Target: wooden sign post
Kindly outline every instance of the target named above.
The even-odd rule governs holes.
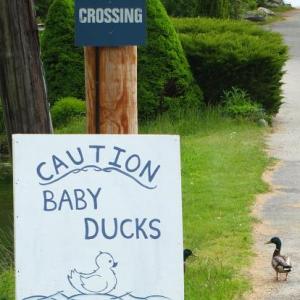
[[[88,133],[123,134],[138,134],[137,107],[137,49],[136,45],[144,45],[146,37],[146,7],[145,0],[75,0],[75,7],[76,29],[75,41],[76,45],[85,47],[85,71],[87,114],[87,124]]]
[[[112,47],[108,48],[88,47],[85,48],[85,70],[86,92],[87,114],[87,125],[88,133],[94,134],[97,133],[122,134],[138,134],[137,105],[137,46],[128,46],[126,47]]]

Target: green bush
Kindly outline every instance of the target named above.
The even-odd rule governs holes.
[[[188,109],[192,107],[199,107],[202,100],[202,95],[199,88],[195,83],[179,39],[174,27],[163,6],[159,0],[147,0],[148,10],[147,9],[148,18],[147,24],[148,30],[148,40],[146,46],[139,47],[138,72],[138,91],[139,113],[140,119],[145,119],[152,118],[166,111],[175,111],[179,109]]]
[[[45,69],[48,92],[48,96],[51,103],[55,102],[58,99],[64,97],[71,96],[79,98],[84,98],[84,82],[83,49],[74,46],[74,5],[73,0],[54,0],[49,10],[46,25],[46,29],[43,34],[41,43],[42,51],[42,57]]]
[[[232,3],[230,2],[236,2],[236,0],[192,0],[188,1],[184,0],[164,0],[162,1],[165,6],[169,14],[173,16],[185,16],[189,17],[202,16],[206,16],[222,18],[228,18],[230,15]]]
[[[79,99],[71,97],[67,97],[59,100],[55,102],[55,103],[51,109],[51,115],[54,127],[58,128],[64,126],[66,126],[73,118],[84,117],[86,112],[86,107],[85,102]]]
[[[247,92],[241,89],[235,88],[234,87],[228,91],[224,91],[223,100],[224,105],[223,112],[228,116],[232,118],[239,119],[244,119],[252,121],[257,121],[261,119],[265,119],[266,115],[263,108],[261,104],[253,102]]]
[[[148,38],[147,45],[139,47],[138,64],[138,96],[139,118],[144,119],[152,118],[165,111],[174,111],[185,108],[198,107],[202,101],[202,94],[194,79],[177,34],[172,23],[167,14],[163,6],[159,0],[147,0],[147,6],[148,10],[147,15]],[[49,92],[49,97],[52,102],[62,97],[71,96],[78,98],[83,98],[84,84],[84,74],[82,66],[83,58],[83,53],[73,46],[73,14],[73,10],[70,6],[70,0],[55,0],[49,11],[43,42],[42,55],[45,66]],[[54,119],[54,124],[58,125]]]
[[[48,11],[48,10],[50,6],[53,1],[54,0],[35,0],[35,4],[36,12],[37,17],[41,19],[42,21],[46,19]]]
[[[272,114],[277,113],[281,103],[281,90],[283,71],[283,66],[287,59],[287,47],[283,44],[282,37],[278,34],[265,31],[247,22],[228,20],[227,21],[202,19],[194,19],[174,20],[175,24],[180,34],[181,41],[191,66],[196,79],[203,91],[205,102],[209,104],[219,104],[222,100],[223,91],[235,87],[245,90],[254,102],[261,103],[263,107],[268,114]]]

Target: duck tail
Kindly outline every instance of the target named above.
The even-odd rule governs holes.
[[[71,286],[80,293],[82,294],[86,294],[86,292],[82,285],[81,276],[79,272],[75,269],[73,269],[70,274],[69,276],[68,274],[68,280]]]

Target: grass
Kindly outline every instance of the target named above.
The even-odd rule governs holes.
[[[264,146],[263,139],[265,129],[258,128],[254,123],[240,122],[222,118],[219,114],[213,112],[201,117],[194,116],[173,122],[168,118],[163,118],[158,122],[142,127],[142,131],[148,133],[181,133],[183,206],[184,228],[184,241],[185,247],[192,249],[196,255],[188,263],[185,278],[185,299],[192,300],[223,299],[233,299],[242,295],[250,286],[248,279],[243,276],[243,268],[249,264],[252,252],[251,226],[254,221],[250,213],[255,194],[266,192],[268,187],[261,181],[261,175],[270,162],[263,150]]]
[[[192,249],[195,255],[188,260],[185,276],[185,300],[224,300],[238,298],[251,287],[248,278],[243,275],[243,268],[249,264],[252,252],[251,227],[254,221],[250,214],[251,208],[256,194],[267,191],[267,186],[261,181],[261,175],[270,161],[264,151],[263,137],[266,129],[258,127],[256,124],[244,121],[236,121],[224,117],[217,111],[210,111],[200,114],[193,113],[187,114],[182,114],[176,117],[164,116],[153,122],[149,122],[140,126],[140,133],[169,134],[181,134],[183,206],[184,228],[184,244],[186,248]],[[13,295],[7,296],[13,280],[11,269],[0,275],[0,299],[13,300]],[[83,133],[85,129],[84,120],[75,119],[66,128],[58,129],[56,133]]]

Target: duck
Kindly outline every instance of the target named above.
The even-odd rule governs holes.
[[[188,249],[184,249],[183,253],[184,265],[184,272],[185,270],[186,265],[185,264],[188,258],[192,255],[193,255],[193,254],[192,250]]]
[[[114,269],[117,267],[118,263],[114,261],[113,256],[109,253],[100,251],[100,253],[96,257],[95,261],[97,269],[90,273],[85,273],[79,272],[75,269],[72,270],[70,275],[68,275],[68,280],[71,286],[81,294],[88,295],[107,295],[116,288],[117,284],[117,278]]]
[[[279,279],[279,273],[283,273],[286,275],[285,280],[287,281],[288,274],[291,272],[292,268],[291,262],[289,257],[287,256],[281,255],[281,249],[282,243],[279,237],[274,237],[269,241],[265,243],[268,244],[275,244],[276,247],[273,254],[271,262],[272,266],[276,273],[276,277],[278,281]]]

